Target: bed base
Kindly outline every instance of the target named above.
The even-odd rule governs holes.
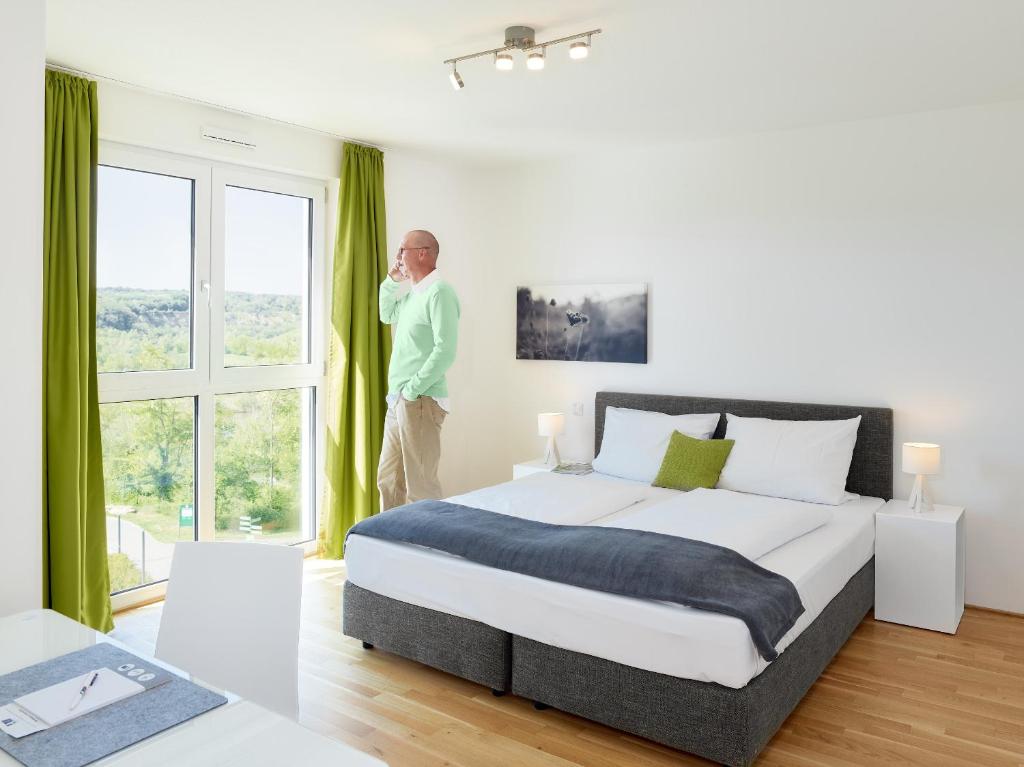
[[[823,611],[773,663],[745,687],[737,689],[655,673],[555,647],[493,629],[481,623],[401,602],[346,583],[344,589],[344,633],[370,644],[492,688],[495,694],[513,693],[533,701],[538,710],[552,707],[731,766],[750,765],[870,610],[874,600],[874,562],[873,558],[855,575]]]
[[[417,606],[386,597],[346,582],[344,586],[343,611],[343,633],[373,647],[407,658],[486,686],[501,694],[511,689],[512,653],[512,636],[507,633],[478,622]]]
[[[772,664],[743,688],[737,689],[659,674],[539,643],[516,635],[513,639],[512,693],[727,765],[750,765],[870,610],[874,596],[874,559],[870,560],[824,610]]]

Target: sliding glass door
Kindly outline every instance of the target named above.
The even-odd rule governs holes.
[[[322,336],[324,279],[323,244],[325,183],[220,165],[106,143],[101,148],[97,243],[97,355],[99,368],[109,562],[116,609],[160,595],[176,540],[239,540],[312,546],[316,532],[318,396],[323,380]]]

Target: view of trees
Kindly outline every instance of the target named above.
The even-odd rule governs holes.
[[[190,367],[190,296],[188,291],[160,290],[141,290],[121,288],[100,288],[97,292],[97,317],[96,321],[98,369],[100,373],[126,371],[184,369]]]
[[[228,292],[225,298],[225,366],[235,366],[300,363],[306,361],[303,346],[300,297],[296,295],[274,295]]]
[[[303,420],[302,391],[295,389],[218,396],[216,402],[215,478],[216,498],[216,527],[220,538],[223,532],[238,531],[237,517],[246,516],[262,526],[264,534],[301,532],[301,445]]]
[[[189,291],[100,288],[97,292],[97,351],[99,372],[187,369],[190,365],[190,296]],[[228,293],[225,298],[225,366],[237,366],[300,363],[305,361],[303,351],[303,309],[300,296],[239,293]]]
[[[303,389],[217,395],[215,402],[215,520],[218,539],[246,537],[241,518],[262,526],[262,536],[288,543],[302,538],[301,510],[303,505],[302,434],[309,410]],[[183,507],[195,506],[195,451],[196,399],[184,397],[100,405],[106,500],[120,539],[132,525],[143,529],[156,540],[148,543],[151,562],[159,558],[158,545],[192,539],[194,518]],[[99,372],[189,368],[190,298],[188,292],[103,288],[97,294],[97,354]],[[226,298],[225,356],[228,366],[291,363],[302,361],[301,305],[299,296],[230,294]],[[148,567],[140,573],[137,555],[124,540],[122,545],[137,566],[122,553],[111,554],[112,589],[125,588],[164,576]]]

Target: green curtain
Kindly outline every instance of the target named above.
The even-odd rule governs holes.
[[[98,147],[98,119],[96,82],[48,70],[45,81],[44,245],[43,258],[43,604],[105,633],[113,627],[109,593],[95,339],[96,287],[96,190]]]
[[[382,151],[368,147],[348,143],[344,144],[332,284],[331,337],[329,342],[326,459],[326,490],[321,514],[320,555],[331,558],[342,558],[345,535],[351,526],[379,511],[379,496],[376,484],[376,471],[382,444],[387,388],[387,371],[391,348],[390,328],[379,322],[378,287],[388,270]]]

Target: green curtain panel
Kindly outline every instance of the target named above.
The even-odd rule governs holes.
[[[62,73],[47,70],[45,84],[45,153],[43,285],[43,522],[44,603],[67,616],[104,632],[113,627],[107,562],[104,495],[95,346],[96,284],[96,188],[98,149],[98,117],[96,83]]]
[[[326,456],[326,488],[321,517],[320,550],[322,557],[342,558],[345,535],[352,525],[380,510],[375,471],[381,450],[386,409],[387,370],[391,349],[391,330],[379,321],[377,290],[388,270],[384,189],[383,154],[377,149],[346,143],[343,149],[336,241],[332,282],[331,337],[329,342]]]

